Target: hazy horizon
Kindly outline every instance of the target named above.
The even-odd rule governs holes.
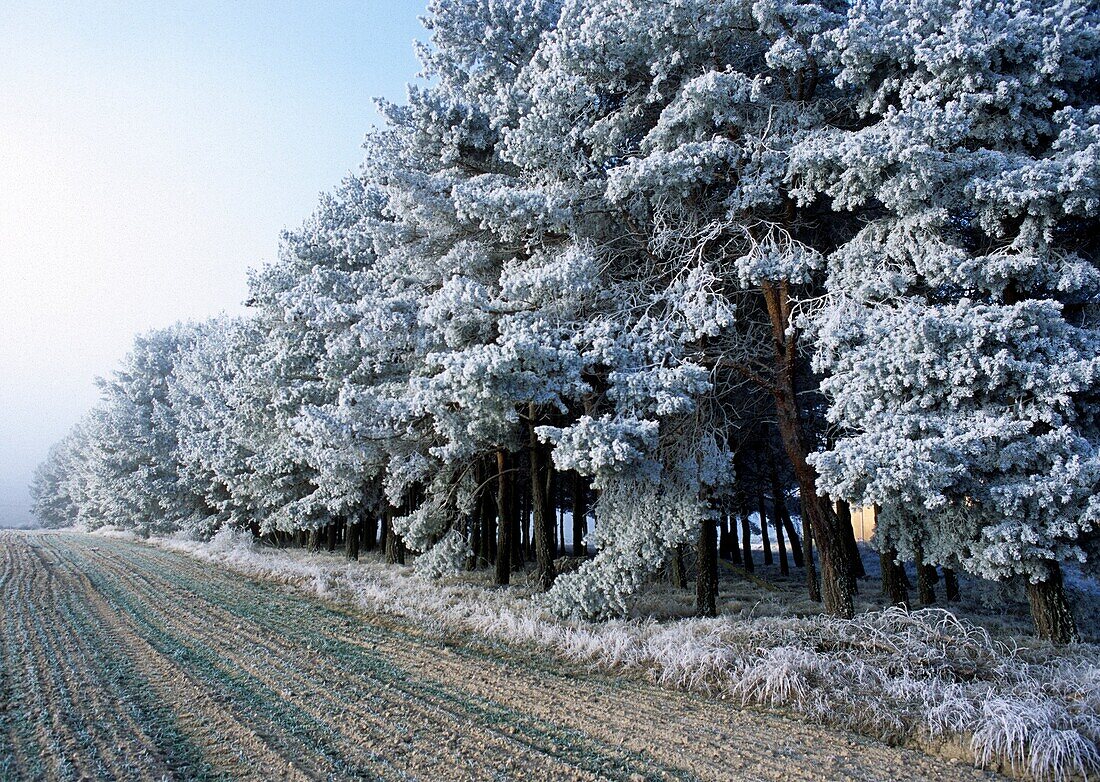
[[[246,269],[274,258],[280,231],[307,218],[319,196],[360,163],[362,137],[379,119],[371,98],[400,99],[418,68],[411,43],[426,36],[417,19],[424,7],[422,0],[325,4],[196,2],[160,4],[125,2],[48,3],[17,0],[0,8],[0,64],[6,79],[0,127],[0,269],[6,315],[0,347],[0,527],[30,523],[28,485],[35,466],[96,399],[95,376],[109,374],[126,353],[134,334],[176,322],[240,310],[246,291]]]

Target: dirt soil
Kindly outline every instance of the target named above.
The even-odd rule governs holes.
[[[522,651],[446,636],[381,617],[358,614],[266,582],[257,582],[176,553],[119,540],[83,535],[0,531],[0,604],[0,780],[320,779],[432,780],[989,780],[998,776],[850,734],[739,708],[729,702],[675,692],[634,680],[578,671]]]

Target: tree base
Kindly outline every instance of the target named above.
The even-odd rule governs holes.
[[[1065,590],[1060,566],[1056,563],[1050,563],[1050,575],[1046,581],[1027,584],[1027,593],[1033,619],[1038,637],[1056,644],[1065,644],[1080,641],[1080,635]]]

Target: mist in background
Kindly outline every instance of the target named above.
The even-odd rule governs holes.
[[[31,2],[6,0],[0,12],[0,526],[32,525],[27,488],[36,465],[97,398],[94,377],[109,374],[126,353],[134,334],[175,322],[242,310],[247,268],[274,259],[280,230],[300,224],[312,211],[319,193],[332,187],[361,161],[364,132],[380,121],[371,98],[380,96],[400,101],[418,68],[411,44],[427,35],[417,20],[423,0],[361,0],[357,2]]]

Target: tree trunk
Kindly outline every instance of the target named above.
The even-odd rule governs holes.
[[[777,283],[765,283],[762,287],[772,327],[772,339],[776,365],[773,388],[779,433],[799,486],[802,516],[812,533],[818,549],[821,563],[823,596],[826,611],[833,616],[850,618],[854,612],[847,555],[837,520],[827,501],[817,495],[817,472],[806,460],[809,449],[802,427],[795,386],[795,375],[797,360],[797,337],[791,323],[791,305],[789,283],[781,281]],[[812,559],[805,557],[807,568],[812,564]]]
[[[336,546],[336,532],[337,524],[334,522],[330,522],[326,529],[327,541],[327,552],[335,552]]]
[[[515,492],[517,499],[517,512],[521,535],[521,542],[520,549],[521,553],[517,567],[521,566],[523,562],[530,559],[533,553],[533,541],[531,531],[531,503],[530,482],[526,487],[517,486]],[[528,460],[529,473],[534,472],[530,468],[530,460]]]
[[[521,473],[518,469],[519,458],[515,455],[509,460],[518,470],[506,476],[506,481],[509,485],[508,494],[510,498],[510,515],[511,567],[513,571],[522,569],[525,561],[526,549],[526,542],[525,538],[529,536],[528,518],[525,514],[527,499],[524,482],[520,479]]]
[[[784,576],[789,576],[789,567],[784,530],[784,524],[777,511],[777,506],[773,502],[773,520],[779,557],[780,573]]]
[[[802,546],[798,535],[785,504],[785,499],[773,464],[771,476],[774,509],[779,520],[779,525],[784,527],[791,544],[791,554],[796,567],[803,567],[804,563]]]
[[[698,615],[711,617],[716,616],[718,584],[717,579],[717,543],[714,519],[706,518],[700,528],[697,547],[698,557],[696,585],[696,609]]]
[[[1060,645],[1080,641],[1080,636],[1064,586],[1062,572],[1059,564],[1053,561],[1048,563],[1049,577],[1045,581],[1027,584],[1027,594],[1038,638]]]
[[[854,525],[852,519],[850,504],[844,500],[837,503],[839,520],[847,551],[852,579],[853,591],[857,580],[866,576],[866,572],[855,536]]]
[[[579,557],[587,556],[587,546],[584,542],[587,532],[587,483],[579,473],[574,473],[572,518],[573,538],[573,555]]]
[[[742,562],[741,545],[738,530],[738,521],[736,515],[730,512],[722,512],[724,528],[729,530],[728,552],[730,561],[734,564],[741,566]]]
[[[564,520],[564,506],[560,504],[555,507],[552,504],[552,510],[555,510],[557,515],[557,544],[556,556],[564,556],[566,553],[566,545],[564,529],[565,529]]]
[[[944,567],[942,571],[944,582],[946,600],[951,603],[960,601],[961,593],[958,578],[954,570]]]
[[[353,523],[349,520],[347,523],[347,532],[345,540],[345,555],[347,559],[358,561],[359,557],[360,541],[360,527],[359,523]]]
[[[495,491],[491,488],[491,484],[487,484],[482,493],[482,543],[481,550],[482,560],[485,566],[495,562],[496,558],[498,529],[497,508],[495,496]]]
[[[405,549],[403,541],[393,526],[394,509],[388,506],[385,513],[386,542],[385,553],[387,564],[405,564]]]
[[[726,514],[722,512],[719,524],[718,539],[718,551],[720,559],[732,560],[732,555],[730,549],[730,539],[729,520]]]
[[[802,551],[809,598],[817,603],[822,601],[821,589],[819,584],[814,554],[814,541],[812,529],[807,519],[803,516],[802,523]]]
[[[481,518],[484,506],[481,495],[477,494],[474,500],[473,507],[468,522],[468,541],[470,554],[466,570],[477,570],[482,545],[483,523]],[[482,477],[479,469],[475,474],[475,478],[480,486]]]
[[[746,571],[750,573],[754,572],[754,562],[752,554],[751,539],[751,529],[749,515],[747,508],[742,507],[740,515],[741,519],[741,537],[743,566]]]
[[[686,569],[684,559],[684,546],[681,544],[675,547],[671,561],[671,579],[673,586],[679,589],[687,589]]]
[[[495,563],[494,580],[497,585],[507,585],[510,579],[512,542],[511,529],[511,511],[508,493],[507,470],[507,454],[500,449],[497,453],[497,483],[496,500],[498,521],[497,526],[497,554]]]
[[[537,439],[536,428],[538,411],[535,404],[530,404],[529,409],[529,453],[531,480],[531,493],[533,516],[537,588],[541,591],[548,591],[554,583],[553,517],[550,511],[547,493],[549,462],[548,448]]]
[[[915,567],[917,576],[918,602],[922,605],[933,605],[936,601],[934,586],[938,578],[934,566],[925,563],[924,558],[923,547],[918,544],[916,551]]]
[[[319,551],[320,547],[319,538],[319,530],[315,528],[309,531],[307,546],[307,551],[311,552],[311,553]]]
[[[897,552],[893,549],[888,549],[880,553],[880,561],[883,596],[888,599],[889,605],[908,608],[909,600],[904,577],[904,573],[901,566],[897,561]]]
[[[758,494],[758,511],[762,538],[763,552],[763,560],[765,565],[771,565],[774,563],[771,545],[767,527],[767,518],[764,498],[762,494]]]
[[[377,516],[372,512],[367,518],[363,524],[362,531],[362,542],[363,548],[367,551],[372,551],[376,548],[377,542],[379,524]]]

